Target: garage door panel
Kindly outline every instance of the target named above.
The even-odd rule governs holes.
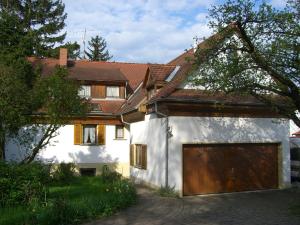
[[[184,194],[188,195],[214,193],[229,192],[277,188],[278,186],[278,171],[277,144],[227,144],[223,145],[217,144],[211,145],[185,145],[183,149],[183,186]]]

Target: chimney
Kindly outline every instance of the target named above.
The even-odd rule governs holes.
[[[59,63],[60,66],[67,66],[68,56],[68,52],[66,48],[60,48]]]

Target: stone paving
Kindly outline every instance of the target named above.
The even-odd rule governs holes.
[[[300,225],[300,217],[291,214],[289,207],[300,202],[300,189],[295,188],[286,190],[279,190],[258,192],[226,194],[220,195],[200,196],[186,197],[181,199],[171,198],[162,198],[148,189],[144,188],[138,188],[139,199],[137,204],[111,217],[92,222],[85,225],[177,225],[253,225]]]

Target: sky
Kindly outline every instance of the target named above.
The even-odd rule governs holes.
[[[193,46],[193,37],[207,37],[213,32],[207,27],[208,21],[207,16],[210,5],[220,4],[224,0],[62,0],[65,5],[65,10],[68,15],[66,22],[66,28],[67,34],[66,41],[76,41],[83,47],[84,32],[86,29],[86,34],[85,38],[86,42],[93,36],[100,35],[107,41],[107,47],[109,51],[113,56],[112,61],[147,63],[166,63]],[[285,0],[267,0],[275,7],[283,7],[285,4]]]

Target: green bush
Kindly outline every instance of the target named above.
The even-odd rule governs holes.
[[[25,206],[0,208],[0,225],[14,225],[27,224],[54,225],[79,224],[89,220],[111,215],[116,212],[133,204],[136,202],[136,191],[134,185],[127,179],[120,179],[110,183],[108,182],[104,182],[98,177],[79,177],[66,184],[60,183],[52,183],[49,189],[49,194],[46,202],[36,201],[31,201],[31,204]]]
[[[57,182],[67,183],[73,180],[75,176],[75,168],[76,168],[74,163],[60,163],[52,174],[53,180]]]
[[[12,163],[0,162],[0,206],[3,207],[9,205],[22,205],[27,204],[35,200],[41,201],[45,200],[48,188],[47,187],[50,181],[50,177],[49,166],[43,164],[39,162],[35,162],[31,164],[20,165]]]
[[[111,171],[107,165],[104,165],[102,168],[102,172],[100,177],[103,182],[106,183],[112,183],[118,181],[120,181],[122,177],[123,176],[119,173],[115,171]]]

